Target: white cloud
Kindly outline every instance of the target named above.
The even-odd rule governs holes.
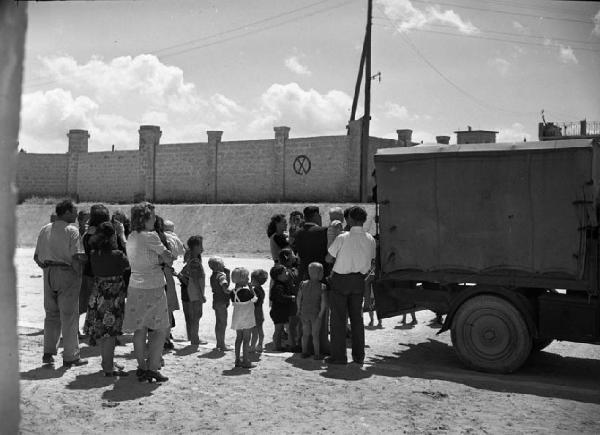
[[[559,59],[564,63],[570,63],[578,64],[578,59],[577,59],[573,50],[570,46],[563,46],[561,43],[559,46]]]
[[[438,5],[428,6],[424,9],[419,9],[414,6],[410,0],[376,0],[383,8],[386,15],[397,24],[397,30],[400,32],[406,32],[412,29],[420,29],[429,24],[444,24],[454,27],[460,32],[466,34],[473,34],[479,32],[478,28],[469,21],[466,21],[458,14],[451,9],[441,10]]]
[[[527,29],[523,24],[518,21],[515,20],[511,22],[514,29],[521,33],[528,33]]]
[[[56,89],[27,93],[23,95],[20,143],[26,150],[36,152],[65,152],[67,147],[66,133],[73,128],[87,129],[90,133],[90,150],[109,149],[112,143],[121,149],[138,147],[138,128],[140,124],[158,124],[163,132],[162,143],[206,141],[206,129],[236,128],[235,118],[245,113],[245,109],[231,99],[218,93],[208,97],[201,96],[193,83],[185,81],[183,71],[175,66],[166,65],[153,55],[140,55],[135,57],[125,56],[106,61],[95,57],[84,63],[79,63],[71,56],[40,58],[43,74],[56,82]]]
[[[295,55],[285,58],[285,65],[288,69],[297,74],[302,75],[311,75],[311,72],[307,66],[303,65],[300,61],[299,57]]]
[[[511,64],[508,60],[498,57],[493,59],[488,60],[488,65],[489,65],[494,68],[503,76],[505,76],[508,72],[511,66]]]
[[[521,123],[515,122],[509,127],[497,128],[496,130],[499,132],[497,138],[497,142],[523,142],[525,138],[528,142],[532,139],[532,135],[526,132],[525,128]]]
[[[348,121],[352,100],[350,96],[342,91],[332,90],[323,95],[314,89],[305,90],[296,83],[273,84],[260,96],[260,108],[254,113],[254,119],[250,124],[251,132],[264,131],[276,125],[286,125],[292,128],[294,133],[298,135],[333,134],[339,134],[344,131]]]
[[[386,117],[392,118],[396,118],[400,120],[409,120],[412,118],[409,116],[408,109],[404,106],[400,106],[399,104],[390,102],[386,102],[384,105],[384,113]]]
[[[600,9],[596,14],[593,19],[594,23],[594,28],[592,32],[595,35],[600,36]]]

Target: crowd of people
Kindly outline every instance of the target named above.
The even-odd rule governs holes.
[[[206,300],[205,285],[210,284],[215,320],[216,350],[223,352],[231,350],[225,342],[229,305],[233,307],[230,327],[236,331],[235,349],[235,367],[252,368],[250,354],[264,350],[263,305],[268,300],[270,317],[274,324],[273,350],[299,352],[303,358],[324,359],[331,364],[347,364],[346,337],[352,338],[352,360],[360,365],[365,361],[363,309],[370,312],[373,327],[374,301],[371,286],[375,263],[376,241],[363,227],[367,214],[363,207],[333,208],[329,211],[330,225],[323,227],[319,207],[311,206],[289,216],[289,228],[286,216],[279,214],[272,217],[266,229],[274,264],[269,272],[259,269],[253,271],[240,267],[230,271],[222,258],[214,256],[207,261],[211,276],[206,277],[202,261],[203,237],[195,234],[184,244],[176,234],[173,222],[156,215],[153,204],[144,202],[133,205],[129,218],[120,212],[111,213],[103,204],[93,205],[88,212],[79,210],[71,200],[58,203],[50,222],[40,230],[33,260],[43,269],[45,310],[43,364],[53,364],[61,335],[63,339],[63,366],[70,367],[88,364],[80,355],[79,340],[86,338],[90,345],[100,347],[102,371],[105,376],[128,376],[123,366],[114,361],[115,348],[124,332],[133,333],[134,354],[137,361],[136,375],[139,380],[164,382],[169,379],[159,372],[164,365],[163,350],[174,348],[170,331],[175,325],[174,311],[182,309],[185,317],[187,338],[192,346],[207,344],[199,335],[199,324]],[[173,268],[174,260],[183,256],[184,266],[179,272]],[[178,300],[175,278],[179,281],[181,289],[181,307]],[[85,314],[83,332],[79,333],[79,317]],[[264,287],[270,276],[270,288]]]

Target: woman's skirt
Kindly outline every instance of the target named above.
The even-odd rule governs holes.
[[[149,289],[144,289],[129,287],[125,307],[125,313],[123,325],[123,329],[130,332],[144,328],[155,329],[168,329],[170,325],[169,313],[167,305],[167,301],[164,287]]]
[[[91,280],[91,292],[88,302],[87,312],[84,327],[84,333],[89,335],[89,339],[90,345],[94,346],[98,340],[104,337],[118,336],[122,334],[122,330],[124,311],[126,292],[124,281],[122,276],[113,276],[111,277],[96,277]]]

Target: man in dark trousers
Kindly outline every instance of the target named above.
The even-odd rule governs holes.
[[[324,277],[329,276],[330,266],[326,261],[327,251],[327,227],[323,227],[320,212],[318,206],[307,206],[303,211],[305,223],[302,226],[295,234],[292,248],[298,253],[299,261],[299,276],[301,281],[309,279],[308,272],[308,265],[313,262],[318,262],[322,264],[325,272]],[[320,334],[320,345],[321,353],[328,354],[330,346],[329,341],[329,317],[327,312],[322,320]]]
[[[363,226],[368,214],[362,207],[356,206],[348,210],[348,222],[350,230],[339,235],[329,248],[327,259],[333,266],[333,272],[330,279],[329,303],[331,310],[331,357],[326,360],[331,364],[347,364],[346,345],[346,328],[347,318],[350,317],[352,342],[352,353],[353,361],[358,364],[363,364],[365,355],[364,347],[365,343],[362,305],[364,295],[367,290],[365,280],[375,263],[376,249],[376,243],[374,238],[364,230]]]

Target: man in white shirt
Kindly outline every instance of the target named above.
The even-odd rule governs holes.
[[[368,214],[362,207],[356,206],[349,210],[347,221],[351,230],[341,234],[333,241],[328,250],[327,262],[334,263],[330,284],[329,300],[331,309],[331,357],[326,361],[332,364],[347,364],[346,345],[346,319],[350,317],[352,341],[352,356],[355,363],[360,364],[364,363],[364,326],[362,309],[363,297],[365,290],[365,279],[374,266],[376,251],[376,243],[374,238],[362,228]]]
[[[54,363],[53,355],[57,355],[57,349],[61,334],[63,338],[63,362],[65,367],[87,364],[87,360],[80,358],[78,335],[79,323],[79,294],[81,283],[81,256],[84,256],[78,228],[72,225],[76,220],[77,210],[71,200],[65,200],[56,205],[56,219],[42,228],[38,237],[34,257],[34,261],[43,269],[44,283],[44,307],[45,311],[44,330],[44,353],[42,361],[45,365]]]

